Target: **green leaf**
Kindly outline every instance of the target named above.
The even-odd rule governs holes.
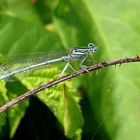
[[[7,125],[5,125],[7,121],[7,113],[2,113],[4,114],[0,113],[0,132],[1,136],[0,134],[0,139],[2,139],[6,132],[5,129],[6,131]],[[5,87],[5,82],[4,81],[0,81],[0,106],[1,106],[7,102],[8,100],[8,98],[6,92],[7,91]]]
[[[51,24],[52,22],[52,20],[53,10],[59,0],[52,0],[54,1],[50,0],[45,1],[47,0],[39,0],[41,1],[36,1],[34,4],[37,11],[45,25],[47,24]]]
[[[37,94],[37,97],[45,104],[49,107],[56,117],[62,126],[64,127],[65,135],[70,138],[75,137],[79,137],[81,136],[81,132],[80,129],[82,128],[83,124],[83,119],[81,111],[78,104],[80,98],[75,90],[71,81],[66,81],[65,84],[69,90],[69,94],[71,94],[71,97],[70,95],[66,95],[64,96],[63,90],[65,90],[63,87],[63,83],[61,84],[55,85],[55,87],[50,88],[40,92],[40,93]],[[36,70],[34,75],[22,80],[22,84],[23,83],[31,90],[35,88],[39,85],[40,85],[46,81],[50,81],[52,78],[52,77],[56,78],[60,76],[60,73],[58,73],[58,69],[56,68],[50,68],[46,71],[45,69],[37,70]],[[78,119],[79,121],[76,120]]]
[[[42,23],[41,19],[40,19],[38,14],[35,9],[32,5],[34,4],[30,2],[32,1],[24,0],[11,0],[13,1],[9,0],[1,0],[0,3],[0,13],[3,14],[8,15],[12,17],[17,17],[17,18],[25,20],[30,22],[33,23],[41,25]]]
[[[13,137],[20,122],[25,113],[25,111],[28,105],[28,100],[24,101],[18,105],[13,107],[13,108],[0,114],[0,135],[1,133],[0,138],[2,138],[3,137],[6,132],[7,134],[7,127],[10,126],[10,137]],[[0,90],[0,104],[1,106],[5,104],[10,100],[13,98],[14,98],[21,93],[27,91],[27,90],[24,86],[17,82],[18,83],[12,83],[13,84],[11,85],[10,85],[11,83],[10,82],[6,87],[8,88],[5,88],[5,83],[4,81],[0,81],[1,85]],[[7,119],[8,117],[8,121],[7,123]]]
[[[29,105],[29,101],[27,100],[23,101],[24,102],[17,104],[19,105],[16,105],[10,109],[8,111],[8,115],[10,130],[10,137],[12,138],[14,135],[23,116],[25,115],[26,110]],[[7,84],[8,96],[9,100],[13,99],[25,92],[27,91],[27,88],[25,86],[18,82],[12,82],[11,84],[11,82]]]
[[[68,91],[65,91],[64,96],[64,130],[65,134],[68,138],[72,138],[77,135],[76,134],[76,133],[82,130],[80,129],[83,127],[84,121],[81,111],[78,105],[72,97],[73,96],[69,96],[71,95],[66,92]],[[81,132],[78,134],[79,135],[81,135]]]
[[[60,48],[60,50],[63,49],[59,47],[62,47],[61,42],[60,44],[59,39],[55,32],[50,32],[39,26],[36,26],[31,24],[27,22],[16,18],[12,18],[8,16],[2,15],[0,15],[0,20],[1,18],[0,25],[0,36],[1,40],[0,45],[0,53],[4,55],[5,54],[7,54],[16,55],[21,53],[38,52],[38,51],[43,52]],[[15,31],[15,27],[16,25],[16,29]],[[13,35],[14,32],[14,37]]]
[[[139,8],[140,2],[137,0],[135,2],[132,0],[128,1],[124,0],[120,1],[112,0],[114,1],[106,1],[102,0],[100,1],[84,0],[78,1],[72,0],[67,2],[63,0],[61,0],[54,12],[55,12],[54,19],[57,29],[62,41],[65,46],[75,46],[75,44],[81,45],[82,44],[86,44],[93,41],[99,47],[99,51],[97,61],[105,61],[109,59],[113,59],[129,57],[136,56],[140,51],[140,37],[139,33],[140,25],[140,21],[138,20],[140,11]],[[89,78],[89,76],[85,76],[85,79],[81,83],[81,88],[83,85],[88,97],[88,102],[90,103],[90,107],[86,106],[85,110],[91,107],[91,111],[93,116],[97,121],[92,118],[87,116],[86,121],[91,123],[90,124],[85,122],[88,126],[85,126],[89,140],[96,133],[96,129],[91,130],[90,128],[95,128],[96,123],[97,124],[96,128],[99,129],[96,135],[101,132],[101,137],[105,137],[108,139],[112,139],[121,140],[125,138],[130,139],[138,139],[140,136],[139,132],[140,130],[140,126],[137,124],[139,119],[138,114],[140,82],[139,75],[140,67],[138,63],[136,64],[125,64],[120,67],[113,68],[109,68],[100,72],[95,77],[95,74]]]

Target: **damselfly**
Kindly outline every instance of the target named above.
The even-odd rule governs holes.
[[[70,62],[76,59],[80,59],[80,66],[81,68],[85,68],[87,66],[83,65],[83,64],[86,59],[90,55],[92,59],[92,53],[96,52],[98,49],[94,44],[90,43],[89,43],[87,47],[78,48],[74,48],[70,49],[66,55],[64,55],[57,57],[45,59],[41,59],[43,60],[40,62],[37,61],[37,62],[33,64],[27,63],[30,58],[31,57],[27,57],[25,60],[23,57],[22,63],[25,65],[19,64],[21,61],[18,61],[14,59],[12,63],[7,61],[4,61],[0,60],[0,80],[6,79],[12,76],[17,75],[21,73],[23,73],[34,69],[42,67],[42,66],[57,62],[62,61],[67,63],[63,69],[60,76],[61,77],[67,69],[69,67],[73,70],[75,71],[73,67],[70,64]],[[13,65],[20,65],[14,69],[11,68],[15,66]],[[23,63],[23,62],[24,59],[25,63]]]

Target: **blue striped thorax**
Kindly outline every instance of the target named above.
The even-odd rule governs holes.
[[[71,50],[69,54],[70,57],[74,58],[78,58],[86,55],[90,53],[96,52],[98,49],[99,48],[95,47],[95,45],[93,43],[89,43],[87,48],[75,48],[71,49]]]

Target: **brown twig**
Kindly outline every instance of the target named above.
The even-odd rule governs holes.
[[[136,62],[140,62],[140,57],[138,56],[133,58],[132,58],[116,59],[118,60],[109,61],[97,64],[86,68],[87,69],[82,69],[75,72],[71,74],[69,74],[60,78],[56,80],[53,80],[35,89],[31,91],[26,92],[26,93],[21,95],[14,99],[9,102],[1,107],[0,108],[0,113],[6,110],[14,105],[31,96],[43,90],[64,81],[75,77],[82,74],[100,69],[110,66],[119,64],[120,66],[123,63]]]

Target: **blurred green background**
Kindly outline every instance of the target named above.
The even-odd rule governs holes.
[[[0,114],[0,139],[3,140],[31,139],[36,140],[64,140],[68,139],[79,140],[136,140],[140,139],[140,81],[139,77],[140,73],[140,65],[137,63],[131,63],[118,66],[112,66],[90,74],[85,74],[74,79],[45,90]],[[53,0],[0,0],[0,55],[12,55],[24,53],[45,52],[56,50],[66,50],[73,47],[86,46],[89,42],[93,42],[100,49],[96,56],[96,62],[102,62],[115,59],[129,57],[134,57],[140,53],[140,0],[134,0]],[[51,80],[55,79],[60,76],[61,68],[66,64],[51,65],[47,68],[35,71],[33,76],[14,82],[10,82],[0,81],[0,107],[12,99]],[[72,71],[66,71],[69,73]]]

